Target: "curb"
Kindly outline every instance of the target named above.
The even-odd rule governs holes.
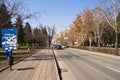
[[[59,61],[57,61],[61,72],[60,76],[61,74],[61,80],[75,80],[75,78],[71,72],[71,71],[63,60],[63,59]],[[55,51],[56,56],[57,54],[57,52]]]
[[[55,68],[57,73],[56,72],[57,80],[62,80],[61,75],[61,73],[59,65],[57,61],[57,58],[56,58],[54,49],[52,49],[53,51],[53,55],[55,64]]]

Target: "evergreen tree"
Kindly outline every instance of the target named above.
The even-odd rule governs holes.
[[[39,46],[41,46],[45,45],[45,41],[47,36],[46,32],[47,33],[46,29],[41,27],[40,29],[38,28],[34,28],[33,31],[34,42]]]
[[[45,33],[43,34],[47,36],[47,30],[45,26],[43,29],[42,27],[42,32]]]
[[[39,36],[39,34],[40,30],[38,28],[34,28],[33,31],[34,44],[38,44],[40,34]]]
[[[23,27],[23,22],[21,16],[19,15],[16,20],[15,26],[18,30],[18,42],[19,46],[24,44],[25,42],[25,33]]]
[[[42,28],[42,33],[43,39],[42,43],[43,41],[43,45],[45,45],[46,44],[47,36],[48,35],[46,27]]]
[[[117,26],[119,30],[119,33],[120,31],[120,11],[117,17]],[[120,48],[120,33],[118,35],[118,44]]]
[[[105,46],[111,45],[112,46],[116,46],[114,45],[115,41],[115,33],[114,29],[113,29],[110,27],[106,27],[104,31],[104,34],[102,36],[103,44],[104,42]]]
[[[3,3],[1,3],[0,6],[0,48],[1,46],[1,41],[2,43],[1,38],[1,29],[4,28],[11,28],[12,27],[11,20],[11,16],[10,16],[8,11],[7,10],[6,5]]]
[[[117,17],[117,25],[118,29],[120,29],[120,11]]]
[[[25,39],[26,37],[25,41],[27,45],[28,43],[28,49],[30,44],[31,46],[32,42],[32,30],[30,24],[27,22],[25,25],[24,29],[25,33]],[[31,36],[31,37],[30,38],[30,36]]]
[[[7,10],[6,6],[3,2],[0,6],[0,28],[11,28],[12,27],[11,22],[11,16],[10,16],[8,11]]]
[[[26,22],[24,30],[25,30],[25,32],[33,33],[32,32],[32,30],[30,25],[29,22]]]

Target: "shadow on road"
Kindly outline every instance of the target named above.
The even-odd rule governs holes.
[[[81,56],[74,55],[70,55],[62,54],[56,57],[59,59],[72,59],[73,60],[82,59]]]

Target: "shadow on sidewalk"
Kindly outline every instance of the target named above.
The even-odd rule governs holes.
[[[19,68],[16,70],[31,70],[36,68],[33,67],[30,67],[26,68]]]
[[[30,56],[32,57],[23,61],[30,61],[43,60],[53,60],[54,59],[53,55],[37,55],[33,56]]]

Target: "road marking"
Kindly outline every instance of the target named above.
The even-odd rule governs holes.
[[[105,67],[114,71],[120,73],[120,70],[115,69],[108,66],[105,66]]]

